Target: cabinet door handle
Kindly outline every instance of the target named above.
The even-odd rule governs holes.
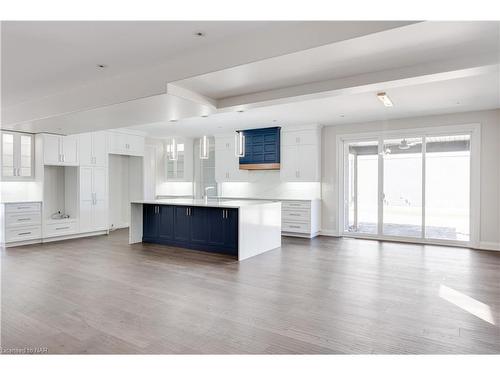
[[[29,221],[32,219],[30,218],[18,218],[17,221]]]
[[[67,226],[65,227],[60,227],[54,228],[57,230],[61,230],[68,229],[71,227]]]
[[[189,210],[186,206],[186,216],[189,216]]]
[[[28,235],[32,233],[33,232],[21,232],[23,233],[18,233],[19,236],[24,235]]]

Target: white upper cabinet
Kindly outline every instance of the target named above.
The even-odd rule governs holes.
[[[100,166],[104,167],[106,164],[106,132],[94,132],[92,133],[85,133],[79,135],[79,157],[81,166]]]
[[[286,130],[282,132],[281,155],[281,165],[280,178],[284,181],[293,181],[314,182],[321,181],[321,128],[313,128],[315,129],[293,130]]]
[[[248,170],[239,170],[239,159],[236,155],[235,150],[235,140],[234,136],[215,136],[215,178],[217,182],[246,181],[248,180]]]
[[[34,176],[34,139],[32,135],[28,134],[12,132],[1,132],[1,172],[2,180],[19,180],[32,179]]]
[[[193,181],[193,138],[175,137],[166,139],[164,145],[164,160],[166,181],[186,181],[188,182]],[[172,150],[174,146],[172,140],[175,139],[175,150]]]
[[[63,136],[47,134],[43,134],[43,149],[44,165],[50,165],[79,166],[78,141],[78,136]]]
[[[108,131],[109,147],[109,153],[116,154],[138,156],[144,156],[144,137],[139,135],[126,133],[115,131]]]

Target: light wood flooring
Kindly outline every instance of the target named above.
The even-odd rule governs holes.
[[[500,353],[500,253],[457,248],[322,237],[311,240],[283,237],[283,247],[239,263],[230,257],[151,244],[127,245],[127,230],[119,230],[109,235],[1,250],[1,348],[47,348],[49,353],[145,353],[160,354],[183,353],[230,354],[342,354],[365,353],[437,354],[442,353]]]

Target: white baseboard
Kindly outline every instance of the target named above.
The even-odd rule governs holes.
[[[479,244],[478,248],[484,250],[489,250],[500,251],[500,243],[490,242],[481,241]]]
[[[340,237],[339,233],[337,231],[331,230],[322,229],[319,233],[319,235],[328,236],[336,237]]]
[[[74,239],[93,236],[104,235],[108,234],[108,231],[104,230],[99,231],[82,233],[78,233],[67,235],[55,237],[51,237],[45,238],[42,239],[42,243],[54,242],[64,240]]]

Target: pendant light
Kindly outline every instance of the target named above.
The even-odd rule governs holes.
[[[209,159],[209,140],[205,134],[200,140],[200,156],[199,154],[200,159]]]
[[[178,153],[177,146],[175,138],[172,138],[171,144],[167,146],[167,151],[169,160],[174,161],[178,160]]]
[[[245,156],[245,137],[243,133],[243,131],[237,131],[235,137],[235,151],[236,157],[240,158]]]

